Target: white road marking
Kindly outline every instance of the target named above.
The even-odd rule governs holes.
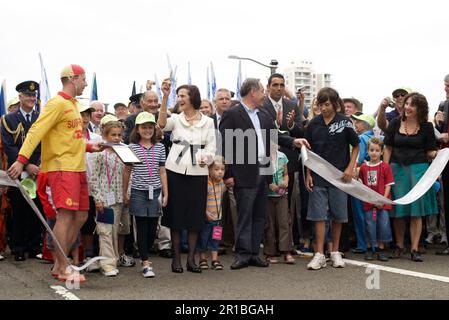
[[[352,265],[368,268],[377,269],[383,271],[404,275],[409,276],[420,278],[449,283],[449,277],[442,276],[425,273],[417,272],[403,269],[388,267],[381,265],[372,264],[365,262],[354,260],[344,259],[345,263]]]
[[[49,287],[56,291],[55,292],[55,293],[62,296],[65,300],[82,300],[65,288],[66,287],[60,286],[51,286]]]

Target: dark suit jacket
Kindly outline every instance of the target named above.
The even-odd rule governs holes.
[[[224,113],[221,119],[219,128],[222,138],[222,154],[225,158],[227,163],[232,162],[226,166],[225,180],[233,176],[236,187],[240,187],[251,188],[256,186],[260,168],[257,163],[250,163],[251,157],[248,156],[250,150],[254,151],[254,145],[249,146],[249,139],[243,139],[243,146],[237,146],[237,138],[232,136],[232,141],[226,141],[225,129],[240,129],[244,131],[250,129],[255,129],[250,118],[243,106],[240,104],[233,107]],[[261,129],[270,130],[270,129],[277,130],[271,118],[265,112],[259,112],[258,115],[261,127]],[[279,134],[278,139],[278,144],[287,148],[292,148],[293,138],[289,136]],[[264,141],[266,156],[270,158],[270,135],[267,134]],[[236,160],[237,150],[243,153],[243,164],[236,164]],[[226,145],[232,143],[233,152],[232,157],[226,154]],[[272,182],[272,175],[267,175],[268,182]],[[255,156],[257,160],[257,152]],[[256,149],[257,151],[257,142]]]
[[[279,130],[288,132],[290,136],[297,138],[303,138],[305,132],[302,123],[302,119],[299,110],[298,106],[292,101],[282,98],[283,112],[283,118],[281,126]],[[291,172],[298,171],[300,168],[298,159],[299,157],[299,150],[295,149],[281,147],[280,151],[286,154],[289,161],[288,164],[288,171]],[[267,96],[261,109],[269,115],[274,123],[276,119],[276,111],[271,101]],[[294,110],[296,114],[294,122],[294,127],[290,130],[287,125],[287,114]]]
[[[218,126],[217,114],[215,113],[214,115],[210,116],[213,120],[214,121],[214,125],[215,129],[219,129]]]
[[[8,168],[16,161],[26,135],[30,128],[33,123],[38,119],[39,113],[33,110],[32,114],[30,124],[27,124],[25,119],[19,108],[16,112],[5,115],[5,120],[8,127],[1,125],[1,135],[5,153],[8,159]],[[41,155],[41,148],[40,143],[33,153],[28,162],[35,165],[40,165]],[[19,123],[22,123],[23,129],[23,134],[19,134],[17,139],[14,143],[14,135],[7,131],[8,128],[13,131],[15,131],[19,125]]]
[[[437,123],[435,127],[441,133],[446,133],[448,129],[448,125],[449,107],[449,100],[447,100],[440,103],[438,110],[439,111],[445,112],[444,120],[443,123]]]

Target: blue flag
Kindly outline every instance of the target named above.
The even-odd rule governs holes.
[[[162,97],[163,98],[161,89],[156,73],[155,75],[155,79],[156,91],[158,95],[160,101],[162,101]]]
[[[211,61],[211,99],[208,100],[212,100],[215,99],[215,96],[217,88],[215,75],[213,65]]]
[[[92,89],[91,94],[90,101],[94,101],[98,100],[97,84],[96,77],[96,73],[93,74]]]
[[[6,114],[7,107],[6,96],[6,80],[4,80],[1,86],[0,93],[0,116],[2,116]]]
[[[177,79],[176,75],[177,71],[177,66],[175,66],[175,68],[173,72],[171,72],[171,92],[168,101],[168,107],[172,108],[176,104],[176,100],[177,92],[176,94],[177,83]]]
[[[207,67],[207,94],[208,100],[212,101],[211,96],[211,89],[209,75],[209,67]]]

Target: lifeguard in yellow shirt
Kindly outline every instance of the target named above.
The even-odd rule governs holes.
[[[60,78],[64,88],[43,107],[40,116],[30,129],[20,150],[18,158],[8,171],[8,175],[14,180],[18,177],[27,163],[34,149],[41,143],[41,171],[47,173],[49,184],[52,194],[53,201],[57,209],[57,221],[53,230],[62,247],[67,255],[88,215],[89,204],[85,162],[85,152],[94,152],[101,151],[101,146],[97,144],[86,144],[82,131],[82,121],[79,109],[79,104],[75,97],[81,95],[87,85],[85,71],[81,66],[73,64],[63,68]],[[56,250],[55,264],[51,274],[63,282],[69,278],[81,282],[85,281],[84,276],[78,273],[74,274],[67,271],[67,261],[63,253]]]

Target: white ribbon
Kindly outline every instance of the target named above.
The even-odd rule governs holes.
[[[421,197],[430,189],[441,174],[449,160],[449,148],[445,148],[439,151],[437,156],[433,161],[423,176],[413,188],[404,196],[393,201],[376,192],[363,184],[359,181],[352,179],[350,183],[345,183],[341,180],[343,173],[328,162],[303,146],[301,149],[301,156],[304,165],[317,174],[339,189],[363,201],[377,205],[391,204],[400,205],[404,205],[412,203]]]
[[[36,214],[46,228],[47,232],[51,234],[52,238],[60,252],[63,254],[66,259],[68,266],[74,270],[79,271],[86,269],[89,265],[97,261],[107,259],[106,257],[101,256],[90,259],[89,261],[80,267],[71,264],[67,257],[58,240],[49,226],[45,218],[39,210],[31,198],[28,193],[23,187],[18,180],[11,180],[5,171],[0,170],[0,186],[9,186],[18,188],[21,192],[24,198]]]

